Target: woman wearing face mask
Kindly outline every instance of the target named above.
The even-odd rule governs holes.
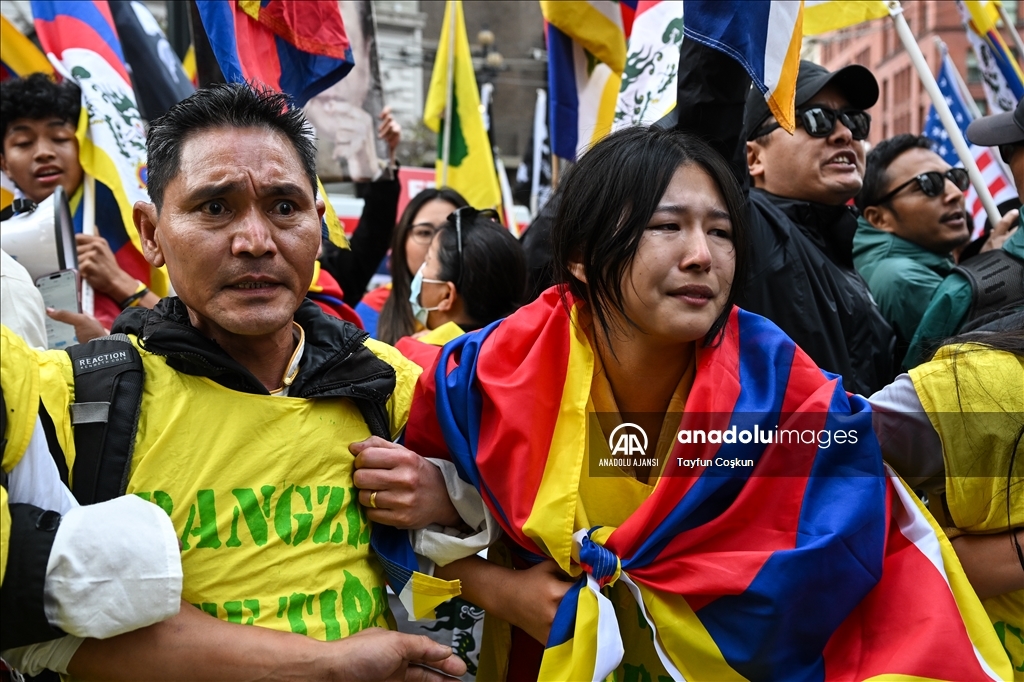
[[[469,205],[458,192],[449,188],[428,188],[416,195],[405,208],[394,232],[390,257],[391,283],[366,294],[356,307],[366,329],[373,337],[393,345],[398,339],[412,334],[422,329],[415,320],[409,302],[410,285],[414,275],[422,265],[434,234],[453,210]]]
[[[741,194],[725,162],[700,140],[677,132],[632,128],[613,133],[590,149],[565,176],[552,237],[559,284],[499,323],[450,341],[419,381],[403,447],[377,439],[354,445],[358,494],[381,538],[402,538],[437,563],[434,580],[460,580],[462,596],[489,614],[478,679],[729,679],[864,678],[894,674],[945,679],[988,679],[1009,671],[991,627],[960,615],[981,609],[947,545],[941,547],[934,528],[910,492],[886,474],[865,399],[847,394],[839,377],[825,374],[772,322],[734,307],[735,286],[745,275],[746,214]],[[451,527],[449,509],[418,515],[420,489],[402,490],[409,478],[395,473],[421,456],[450,459],[445,485],[462,521],[476,534],[464,538],[462,560],[425,529],[410,535],[384,527],[421,528],[435,521]],[[417,580],[389,570],[396,590],[420,606]],[[470,556],[494,538],[493,525],[505,536],[490,548],[489,563]],[[477,493],[489,515],[473,516],[466,488]],[[384,543],[376,544],[382,557],[417,570]],[[930,617],[901,628],[900,614],[926,613]]]
[[[465,332],[476,330],[512,313],[521,304],[526,283],[526,264],[521,244],[497,220],[497,214],[492,211],[478,211],[470,206],[454,212],[435,234],[422,265],[413,278],[409,300],[415,319],[426,331],[399,340],[394,344],[405,356],[428,368],[441,345]]]

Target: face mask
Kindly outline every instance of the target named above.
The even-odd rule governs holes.
[[[415,275],[410,286],[411,290],[409,299],[412,309],[414,317],[422,326],[426,327],[429,312],[438,310],[439,306],[428,308],[423,307],[420,301],[422,283],[426,282],[431,283],[445,283],[443,280],[427,279],[423,277],[423,267],[422,265]]]

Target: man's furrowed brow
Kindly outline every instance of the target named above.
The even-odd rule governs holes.
[[[188,193],[187,198],[189,202],[201,202],[223,197],[238,192],[244,191],[245,187],[243,183],[239,182],[229,182],[212,185],[204,185],[199,187]]]
[[[293,198],[294,197],[306,197],[308,186],[302,186],[292,183],[276,183],[266,188],[267,189],[261,193],[265,196],[276,196]]]

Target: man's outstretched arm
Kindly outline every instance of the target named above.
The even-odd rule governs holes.
[[[83,680],[161,680],[226,681],[313,680],[355,682],[383,680],[413,680],[417,682],[438,682],[449,678],[419,666],[426,665],[452,676],[464,675],[466,665],[452,654],[451,649],[423,637],[376,629],[368,630],[338,641],[324,643],[301,635],[221,621],[184,602],[178,615],[161,623],[105,640],[86,639],[71,660],[67,670],[73,678]]]

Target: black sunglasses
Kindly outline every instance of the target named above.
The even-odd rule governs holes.
[[[500,216],[498,212],[492,209],[487,209],[479,210],[471,206],[465,206],[458,209],[448,216],[448,221],[455,225],[457,238],[457,250],[459,258],[459,263],[458,274],[454,282],[457,288],[460,286],[464,265],[462,233],[462,226],[461,224],[464,214],[467,221],[472,222],[481,216],[500,224]]]
[[[999,145],[998,148],[1002,160],[1007,164],[1011,164],[1011,159],[1016,151],[1024,146],[1024,142],[1014,142],[1016,143],[1011,143]]]
[[[945,180],[949,179],[960,191],[964,191],[971,185],[968,171],[962,168],[952,168],[944,173],[933,171],[920,174],[901,184],[885,195],[868,205],[879,205],[888,202],[898,193],[905,188],[916,182],[923,193],[929,197],[937,197],[943,192],[945,185]]]
[[[837,120],[841,121],[850,131],[854,140],[863,140],[867,138],[870,132],[871,116],[862,110],[851,108],[845,108],[837,110],[823,106],[814,106],[797,110],[797,121],[811,137],[824,138],[832,134]],[[750,138],[755,139],[767,134],[782,126],[777,122],[773,122],[759,129]]]

